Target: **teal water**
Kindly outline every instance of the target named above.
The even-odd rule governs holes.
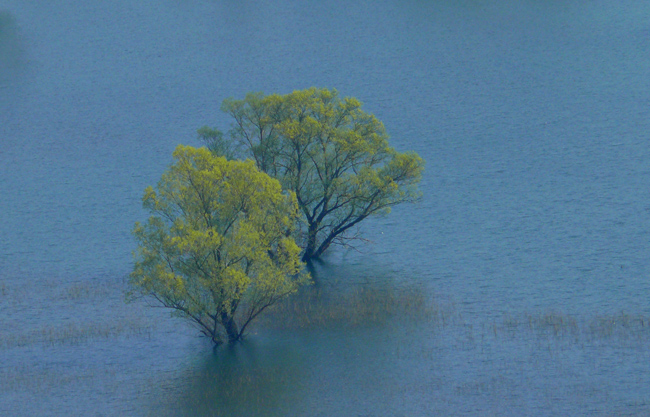
[[[646,2],[424,1],[282,1],[269,4],[209,0],[75,1],[26,2],[5,0],[0,5],[0,375],[0,415],[538,415],[646,415],[650,413],[650,335],[643,317],[650,316],[649,281],[650,193],[650,6]],[[216,352],[189,327],[142,302],[123,304],[124,278],[131,266],[132,224],[146,215],[139,206],[143,189],[158,180],[178,143],[199,145],[195,130],[205,124],[227,128],[229,121],[219,110],[222,99],[255,91],[284,93],[316,85],[359,98],[386,125],[396,149],[417,151],[427,162],[421,203],[396,208],[390,216],[368,221],[361,231],[372,243],[358,245],[358,251],[333,251],[315,268],[324,293],[360,288],[418,289],[433,303],[441,303],[453,320],[391,321],[370,327],[275,329],[259,327],[243,346]]]

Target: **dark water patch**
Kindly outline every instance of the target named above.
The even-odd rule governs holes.
[[[12,77],[17,76],[25,64],[25,50],[19,28],[13,15],[8,11],[0,9],[0,96],[7,93]]]
[[[295,397],[300,389],[300,384],[308,370],[308,364],[303,362],[304,356],[300,349],[290,344],[278,343],[268,340],[249,340],[233,346],[223,346],[199,360],[180,377],[184,387],[180,392],[174,387],[175,395],[154,406],[154,410],[162,410],[163,415],[185,416],[206,415],[241,416],[260,416],[273,412],[297,401]]]

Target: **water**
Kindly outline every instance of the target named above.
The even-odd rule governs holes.
[[[359,2],[248,2],[163,0],[86,2],[71,0],[33,3],[5,0],[0,5],[0,336],[0,414],[13,415],[479,415],[649,415],[649,317],[650,148],[647,144],[650,127],[650,5],[639,0],[552,2],[517,1]],[[350,304],[339,322],[279,329],[259,325],[242,346],[216,351],[190,327],[143,302],[123,304],[124,278],[131,266],[132,224],[146,215],[139,206],[143,189],[158,180],[178,143],[198,145],[195,130],[204,124],[225,128],[230,121],[219,110],[221,100],[251,91],[286,92],[315,85],[332,88],[365,101],[365,108],[385,123],[397,150],[416,150],[427,162],[421,203],[396,208],[390,216],[366,222],[362,232],[373,243],[329,254],[316,269],[321,288],[330,300],[340,291],[370,288],[397,294],[415,288],[443,313],[402,321],[397,318],[356,326],[342,325],[356,310]]]

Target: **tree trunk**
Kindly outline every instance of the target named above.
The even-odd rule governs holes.
[[[324,251],[328,249],[331,243],[332,239],[327,239],[317,250],[312,253],[312,257],[317,258],[319,258],[322,254]]]
[[[221,314],[222,324],[224,327],[228,337],[228,342],[234,342],[240,339],[240,333],[237,325],[234,319],[234,317],[224,312]]]
[[[306,262],[313,258],[314,251],[314,247],[309,245],[306,247],[301,260],[304,262]]]
[[[317,242],[317,237],[318,223],[314,222],[309,224],[307,244],[305,250],[302,257],[302,261],[305,262],[314,257],[318,257],[315,254]]]
[[[215,346],[217,346],[223,343],[223,342],[220,336],[217,332],[216,332],[211,335],[210,334],[211,339]]]

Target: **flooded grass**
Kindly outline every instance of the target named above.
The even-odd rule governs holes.
[[[76,283],[66,288],[61,292],[60,296],[62,299],[74,301],[74,300],[89,299],[94,299],[106,297],[110,295],[112,289],[104,285],[95,285],[91,283],[81,282],[83,283]]]
[[[45,393],[64,386],[72,384],[82,384],[97,378],[99,376],[92,372],[81,373],[77,371],[71,374],[70,369],[62,369],[59,367],[54,367],[47,369],[36,369],[33,367],[28,367],[22,366],[8,367],[0,371],[0,388],[3,392],[20,391],[28,391],[32,393]]]
[[[633,315],[622,312],[612,316],[599,316],[591,320],[588,324],[588,334],[595,338],[644,338],[650,336],[650,317],[642,315]]]
[[[650,340],[650,317],[622,312],[612,315],[600,315],[588,318],[580,318],[557,311],[548,311],[535,313],[505,314],[501,319],[479,323],[465,321],[454,304],[440,302],[427,291],[415,286],[396,288],[389,285],[337,285],[308,287],[270,308],[253,323],[251,330],[342,329],[366,328],[376,326],[416,324],[431,329],[442,329],[449,326],[457,326],[467,343],[477,342],[486,336],[514,338],[523,334],[544,338],[568,339],[588,341],[603,340]],[[46,281],[43,285],[49,290],[50,297],[66,306],[58,314],[77,318],[63,324],[32,326],[30,330],[23,329],[8,330],[6,325],[0,336],[0,350],[37,344],[49,346],[78,344],[90,341],[120,337],[150,337],[156,323],[121,313],[98,321],[79,313],[79,305],[90,305],[110,299],[122,308],[122,289],[105,284],[77,282],[63,287]],[[24,308],[36,302],[26,285],[8,285],[4,281],[0,283],[0,293],[9,309],[17,305]]]
[[[452,308],[439,304],[425,292],[417,288],[388,289],[361,285],[357,285],[351,288],[307,288],[295,296],[288,298],[271,309],[267,313],[260,321],[259,326],[284,329],[319,329],[364,327],[382,325],[396,321],[411,322],[415,321],[420,322],[424,321],[444,326],[452,322],[456,317]]]
[[[141,320],[135,319],[131,320],[121,320],[116,322],[106,323],[99,322],[91,323],[73,323],[65,325],[59,325],[32,330],[26,333],[14,334],[6,334],[0,335],[0,348],[6,349],[10,348],[23,347],[36,344],[45,346],[68,345],[77,345],[82,343],[105,339],[120,337],[151,337],[152,325]]]
[[[349,329],[391,325],[415,324],[423,328],[439,331],[451,326],[450,332],[458,334],[463,344],[481,343],[486,337],[511,339],[522,338],[552,339],[577,342],[650,340],[650,317],[622,312],[612,315],[600,315],[588,317],[578,317],[555,310],[504,315],[500,320],[472,321],[465,320],[454,304],[439,302],[427,292],[417,287],[393,289],[362,285],[356,285],[343,288],[307,288],[297,295],[287,299],[267,311],[255,325],[255,329],[263,328],[288,330],[297,329]]]
[[[502,336],[514,337],[518,334],[522,335],[526,333],[534,335],[539,338],[553,338],[558,340],[591,341],[616,341],[620,342],[638,340],[650,340],[650,317],[639,314],[631,314],[624,312],[611,315],[603,315],[581,318],[555,311],[548,311],[535,314],[525,313],[520,316],[505,315],[501,322],[493,322],[486,331],[497,337]]]
[[[44,280],[39,286],[38,292],[25,282],[14,282],[11,286],[4,282],[0,283],[0,292],[5,309],[0,314],[0,350],[35,345],[49,346],[64,345],[75,345],[98,340],[103,340],[120,337],[150,337],[154,323],[138,316],[135,310],[124,305],[123,300],[122,289],[110,282],[75,282],[63,285],[55,280]],[[20,311],[29,312],[16,317],[12,317],[12,311]]]
[[[377,387],[389,397],[394,389],[390,370],[414,373],[400,382],[411,395],[441,398],[451,404],[464,401],[489,403],[490,398],[508,398],[522,383],[534,385],[541,374],[539,400],[557,398],[560,389],[570,390],[561,397],[587,404],[612,393],[613,385],[598,386],[583,375],[599,375],[604,364],[618,363],[617,354],[646,356],[650,333],[650,317],[637,314],[621,313],[578,317],[555,310],[506,314],[497,318],[464,318],[456,305],[442,302],[426,290],[418,287],[365,284],[338,284],[309,287],[280,303],[260,317],[241,346],[223,347],[217,355],[204,355],[205,364],[183,370],[171,389],[184,391],[159,406],[171,410],[157,415],[290,415],[294,404],[309,408],[312,400],[294,396],[304,394],[305,386],[322,388],[330,395],[339,395],[322,375],[334,375],[353,385],[364,372],[386,379]],[[120,289],[104,285],[75,283],[64,286],[49,285],[50,295],[62,309],[51,327],[42,321],[27,327],[5,327],[0,335],[0,352],[16,358],[32,358],[0,365],[0,390],[8,395],[32,395],[40,393],[53,398],[76,390],[115,389],[128,372],[141,372],[144,364],[127,362],[114,366],[113,359],[106,357],[106,365],[74,360],[75,356],[106,346],[128,347],[153,342],[164,346],[158,333],[161,324],[139,315],[143,306],[123,305]],[[15,306],[27,309],[34,301],[26,287],[1,282],[0,287],[1,301],[13,300]],[[177,319],[170,319],[171,325],[192,340],[194,329]],[[115,313],[102,317],[92,317],[97,303]],[[33,359],[36,352],[48,352],[48,360]],[[458,374],[446,364],[456,364],[468,372]],[[553,381],[569,381],[564,388],[554,387]],[[574,359],[596,361],[593,369],[590,361],[574,364]],[[4,315],[5,324],[11,324],[10,316]]]
[[[38,283],[38,291],[35,290],[33,286],[28,283],[20,281],[16,281],[8,283],[4,281],[0,282],[0,297],[4,297],[6,302],[17,303],[23,303],[33,301],[45,295],[52,301],[77,301],[100,299],[115,296],[119,292],[114,282],[92,282],[82,281],[62,284],[57,280],[43,280]]]

